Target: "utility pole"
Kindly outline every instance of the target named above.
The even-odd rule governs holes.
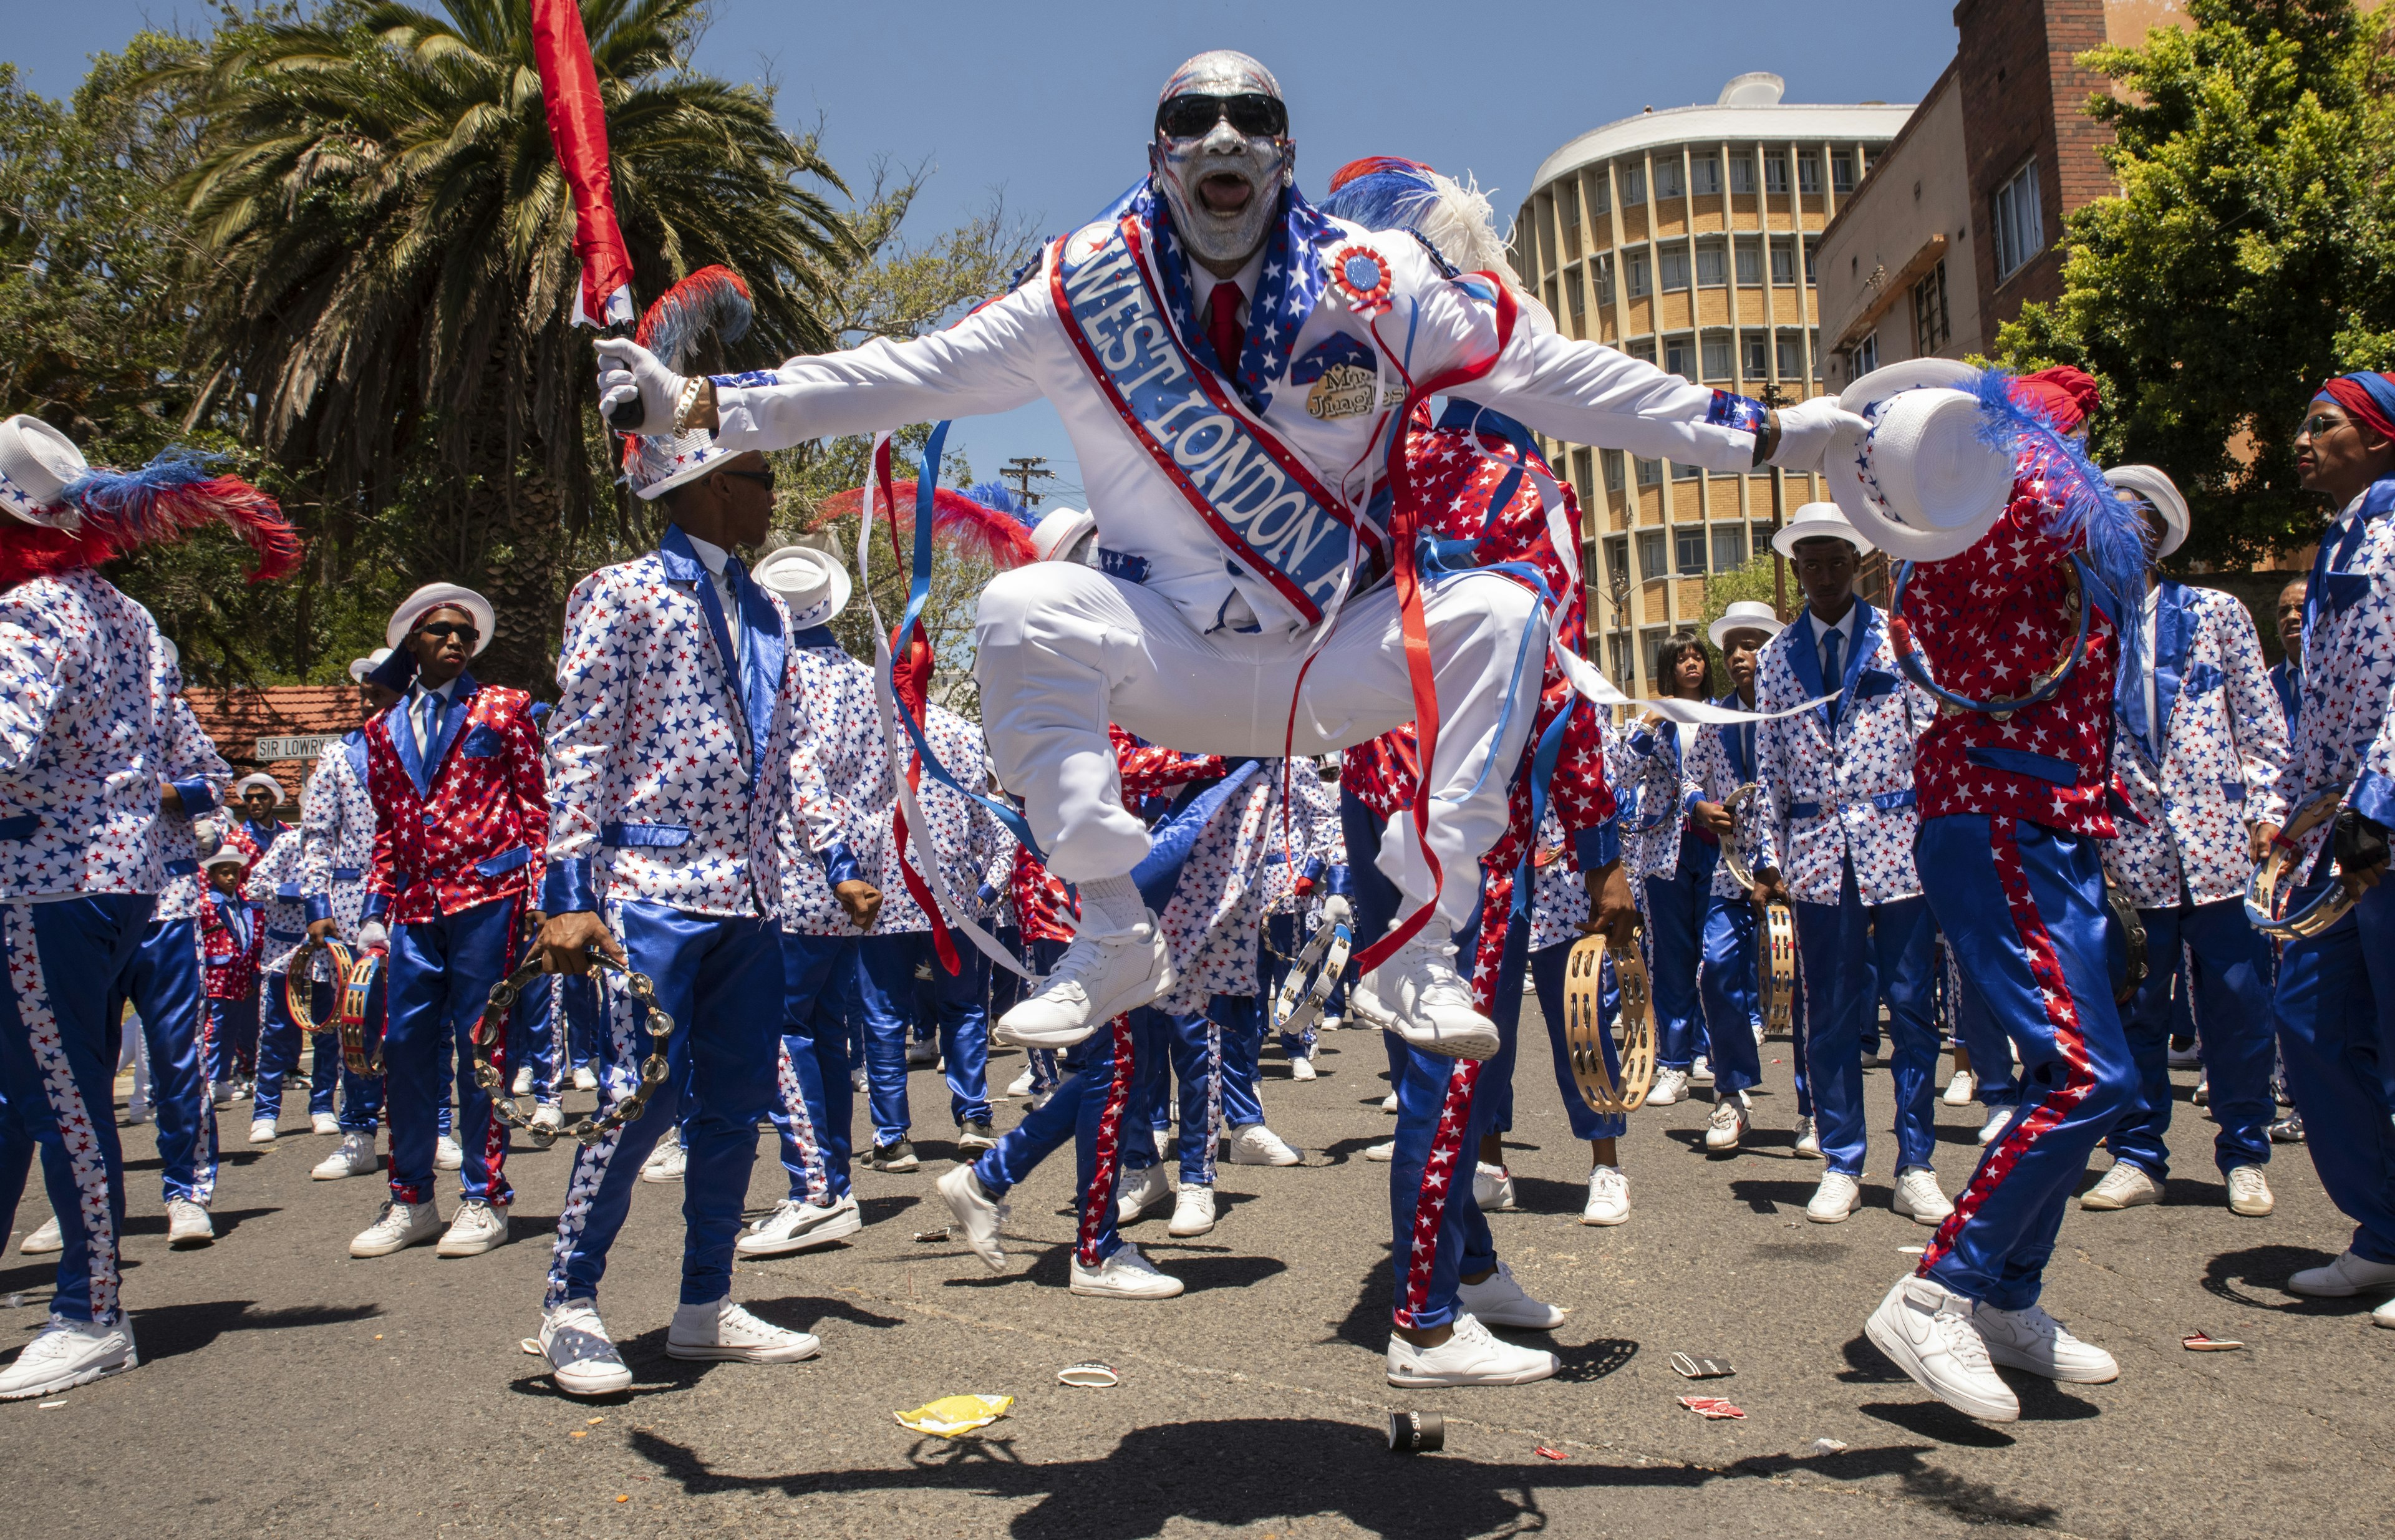
[[[1784,624],[1791,618],[1787,598],[1787,579],[1786,558],[1777,550],[1776,538],[1784,522],[1785,471],[1774,465],[1770,470],[1775,591],[1774,607],[1776,617]],[[1776,383],[1766,387],[1763,396],[1764,404],[1774,410],[1786,404],[1781,388]]]
[[[1017,495],[1028,508],[1037,508],[1042,499],[1042,494],[1032,489],[1034,480],[1054,479],[1055,473],[1046,469],[1046,457],[1019,457],[1009,460],[999,478],[1013,484]]]

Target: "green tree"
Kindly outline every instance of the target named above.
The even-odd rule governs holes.
[[[2086,109],[2117,136],[2106,156],[2123,193],[2085,204],[2066,219],[2065,295],[2053,305],[2031,305],[1996,338],[1998,362],[2021,369],[2064,361],[2090,370],[2106,387],[2094,445],[2106,462],[2140,461],[2163,466],[2190,497],[2194,530],[2179,559],[2242,565],[2271,548],[2304,544],[2320,526],[2319,499],[2296,486],[2290,445],[2306,401],[2326,375],[2395,364],[2395,129],[2394,11],[2363,18],[2349,0],[2189,0],[2192,30],[2156,29],[2143,46],[2092,49],[2082,60],[2126,90],[2096,97]]]

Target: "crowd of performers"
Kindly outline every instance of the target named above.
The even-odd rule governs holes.
[[[357,677],[364,721],[317,761],[291,828],[271,777],[234,779],[183,703],[174,649],[98,566],[215,517],[233,522],[277,577],[298,554],[270,502],[186,455],[112,473],[30,418],[0,424],[0,1174],[13,1207],[37,1149],[56,1218],[28,1243],[60,1256],[50,1322],[0,1374],[0,1397],[45,1395],[139,1361],[117,1272],[126,1196],[111,1079],[129,1053],[160,1148],[172,1241],[209,1241],[219,1111],[247,1100],[253,1142],[276,1139],[304,1061],[323,1178],[387,1177],[352,1256],[483,1255],[509,1239],[509,1133],[574,1140],[537,1336],[560,1391],[608,1395],[632,1382],[597,1304],[608,1255],[642,1182],[680,1182],[687,1239],[668,1355],[778,1364],[821,1348],[733,1298],[734,1258],[803,1253],[859,1231],[851,1169],[915,1170],[907,1069],[937,1060],[961,1159],[935,1178],[958,1240],[999,1270],[1010,1190],[1069,1141],[1078,1166],[1073,1294],[1163,1300],[1182,1288],[1122,1233],[1149,1215],[1181,1237],[1214,1228],[1216,1163],[1300,1164],[1266,1121],[1258,1080],[1284,975],[1328,936],[1356,954],[1323,1020],[1381,1031],[1388,1064],[1392,1386],[1515,1385],[1553,1374],[1555,1356],[1513,1340],[1563,1320],[1515,1281],[1484,1215],[1514,1204],[1503,1157],[1525,994],[1537,996],[1569,1123],[1592,1149],[1584,1222],[1627,1221],[1626,1122],[1582,1101],[1561,1033],[1567,957],[1584,936],[1641,949],[1652,987],[1660,1105],[1709,1093],[1706,1151],[1748,1140],[1764,1026],[1756,952],[1775,905],[1793,920],[1796,1148],[1825,1165],[1808,1218],[1845,1221],[1866,1159],[1862,1069],[1885,1052],[1897,1103],[1895,1210],[1932,1228],[1924,1257],[1868,1314],[1870,1339],[1930,1392],[1979,1418],[2018,1415],[2000,1368],[2085,1382],[2119,1370],[2040,1308],[2041,1272],[2097,1143],[2112,1160],[2081,1206],[2117,1210],[2161,1197],[2175,1039],[2197,1039],[2230,1208],[2259,1217],[2283,1084],[2328,1194],[2358,1226],[2343,1255],[2287,1281],[2302,1294],[2395,1290],[2395,1036],[2368,937],[2388,927],[2389,602],[2374,575],[2395,566],[2395,380],[2355,374],[2324,384],[2296,440],[2299,474],[2337,509],[2310,578],[2281,600],[2287,662],[2268,672],[2243,607],[2155,570],[2188,534],[2187,503],[2159,471],[2086,461],[2095,382],[2068,368],[2016,379],[1925,360],[1776,412],[1559,332],[1508,269],[1483,198],[1412,161],[1355,162],[1306,201],[1277,84],[1254,60],[1218,51],[1188,61],[1160,92],[1147,178],[952,329],[738,375],[682,376],[696,334],[739,302],[736,283],[693,280],[601,352],[602,404],[663,538],[573,589],[549,705],[471,674],[498,620],[482,595],[444,583],[411,594]],[[973,634],[981,727],[927,699],[928,648],[901,626],[880,679],[829,631],[853,593],[845,564],[806,544],[770,551],[774,448],[1046,397],[1073,432],[1092,505],[1013,528]],[[1532,431],[1734,473],[1766,464],[1831,476],[1836,500],[1802,507],[1775,538],[1805,599],[1793,619],[1738,604],[1710,630],[1727,686],[1693,635],[1662,648],[1658,699],[1626,705],[1586,663],[1580,511]],[[1982,1157],[1951,1194],[1935,1169],[1931,1107],[1951,1035],[1950,1101],[1985,1104]],[[862,506],[898,540],[914,504],[917,596],[946,493],[890,483],[885,437]],[[2273,943],[2243,901],[2265,860],[2305,914],[2351,911]],[[788,1196],[759,1218],[745,1212],[761,1126],[776,1130]],[[1962,415],[1996,459],[1992,484],[1961,452],[1903,459]],[[1856,592],[1872,549],[1903,564],[1886,608]],[[1300,1014],[1277,1046],[1306,1079],[1317,1027]],[[1026,1049],[1024,1076],[992,1095],[991,1042]],[[578,1084],[599,1109],[569,1129],[562,1095]]]

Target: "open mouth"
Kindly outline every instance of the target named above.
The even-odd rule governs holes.
[[[1236,215],[1246,207],[1253,196],[1253,187],[1245,178],[1232,173],[1216,173],[1202,179],[1198,187],[1199,200],[1208,212],[1223,216]]]

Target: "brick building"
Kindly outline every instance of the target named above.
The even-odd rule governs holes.
[[[320,685],[244,689],[188,689],[185,694],[197,720],[239,777],[260,770],[279,780],[290,804],[285,818],[296,822],[298,802],[307,777],[324,744],[358,726],[365,717],[364,692],[357,685]]]

